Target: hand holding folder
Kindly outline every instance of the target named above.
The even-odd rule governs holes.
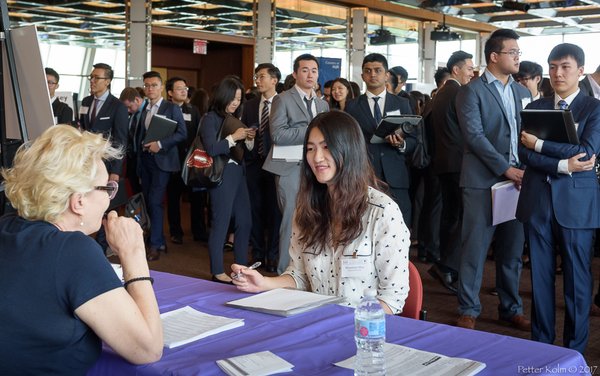
[[[157,115],[153,115],[148,128],[143,142],[144,145],[155,141],[159,141],[168,137],[174,134],[178,124],[176,121],[169,119],[163,116]]]

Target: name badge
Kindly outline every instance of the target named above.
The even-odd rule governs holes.
[[[346,257],[342,259],[342,267],[341,274],[342,278],[353,277],[364,277],[370,269],[368,264],[372,261],[370,257],[362,257],[354,258]]]
[[[531,104],[531,99],[529,98],[522,98],[521,100],[522,104],[522,108],[525,108],[530,102]]]
[[[190,121],[192,120],[191,115],[192,114],[186,113],[183,114],[184,121]]]
[[[98,119],[100,120],[110,120],[110,117],[102,117],[100,118]]]
[[[400,110],[392,110],[394,111],[390,111],[385,114],[387,116],[397,116],[401,115]]]
[[[58,118],[56,115],[54,118],[54,124],[58,124]]]
[[[89,110],[89,107],[87,106],[81,106],[80,109],[79,114],[82,115],[87,115]]]

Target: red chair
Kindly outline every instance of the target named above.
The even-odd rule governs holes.
[[[409,285],[410,289],[404,305],[403,310],[400,316],[415,319],[425,320],[426,311],[422,311],[423,291],[422,281],[418,270],[413,263],[409,261]]]

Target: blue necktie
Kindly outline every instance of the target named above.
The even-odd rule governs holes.
[[[380,106],[379,107],[378,100],[381,98],[379,97],[373,97],[374,103],[374,118],[377,125],[379,125],[380,122],[382,118]]]
[[[567,102],[561,99],[557,103],[559,109],[564,110],[568,109],[568,105]]]

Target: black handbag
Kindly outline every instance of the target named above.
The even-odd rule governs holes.
[[[206,152],[202,142],[200,133],[198,132],[187,154],[182,167],[182,179],[187,186],[195,188],[212,188],[221,184],[222,180],[222,175],[225,163],[225,159],[220,156],[213,158]]]

